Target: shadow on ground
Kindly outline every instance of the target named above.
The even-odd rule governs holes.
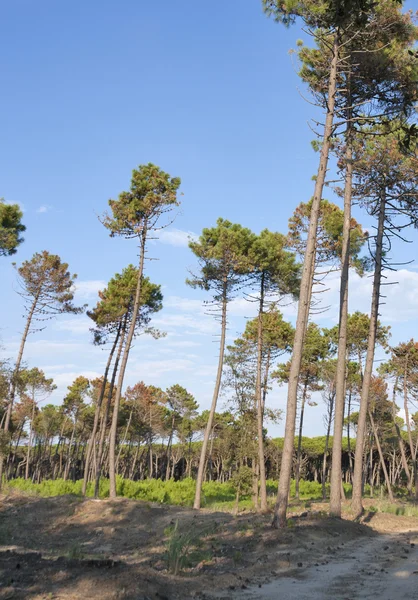
[[[271,515],[241,514],[237,518],[227,513],[203,511],[122,499],[116,501],[84,499],[76,497],[39,498],[12,495],[4,498],[0,508],[0,599],[70,599],[83,598],[152,600],[197,598],[202,597],[203,590],[246,590],[250,585],[293,572],[299,573],[315,564],[325,564],[346,545],[361,539],[379,535],[371,526],[344,520],[336,520],[314,512],[292,517],[286,530],[275,531],[270,527]],[[176,522],[185,541],[179,552],[184,554],[180,573],[175,575],[168,568],[167,545]],[[378,518],[373,512],[369,520]]]

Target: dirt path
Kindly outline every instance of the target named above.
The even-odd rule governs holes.
[[[374,538],[351,542],[335,553],[326,564],[318,564],[295,573],[291,577],[285,576],[263,585],[227,594],[213,594],[212,598],[236,598],[251,600],[296,600],[362,600],[369,599],[390,600],[418,600],[418,530],[399,534],[384,535]]]

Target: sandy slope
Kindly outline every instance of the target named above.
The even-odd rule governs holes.
[[[313,511],[292,518],[289,528],[277,531],[271,528],[271,515],[242,514],[235,518],[227,513],[204,511],[123,499],[98,501],[69,497],[43,499],[13,494],[7,497],[0,497],[0,600],[94,600],[167,600],[206,599],[349,600],[372,598],[379,600],[418,599],[418,519],[372,512],[367,513],[363,523],[329,518],[325,515],[326,506],[316,504]],[[167,530],[177,522],[180,531],[195,536],[188,560],[181,573],[174,575],[167,567]]]

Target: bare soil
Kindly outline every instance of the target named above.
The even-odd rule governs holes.
[[[271,528],[271,515],[217,513],[129,500],[84,500],[69,496],[47,499],[15,494],[0,498],[0,599],[63,600],[84,599],[163,600],[188,599],[305,599],[349,600],[375,598],[381,600],[418,599],[418,519],[379,513],[367,513],[362,523],[329,518],[324,515],[325,506],[318,505],[310,512],[294,516],[288,529],[276,531]],[[177,522],[180,532],[191,534],[194,540],[182,572],[174,576],[167,568],[167,529]]]

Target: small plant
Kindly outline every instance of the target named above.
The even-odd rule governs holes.
[[[80,545],[78,544],[74,544],[69,550],[67,555],[68,559],[81,560],[84,558],[84,554]]]
[[[232,483],[235,489],[236,493],[235,503],[234,510],[234,514],[237,515],[238,514],[239,504],[241,494],[245,495],[249,493],[251,489],[253,482],[253,472],[249,467],[245,466],[241,466],[241,468],[233,475],[232,479]]]
[[[178,520],[176,520],[175,525],[165,530],[165,533],[168,537],[167,548],[166,552],[167,564],[168,569],[172,574],[176,575],[187,565],[187,559],[192,547],[196,541],[196,536],[191,533],[183,533],[179,531]]]

